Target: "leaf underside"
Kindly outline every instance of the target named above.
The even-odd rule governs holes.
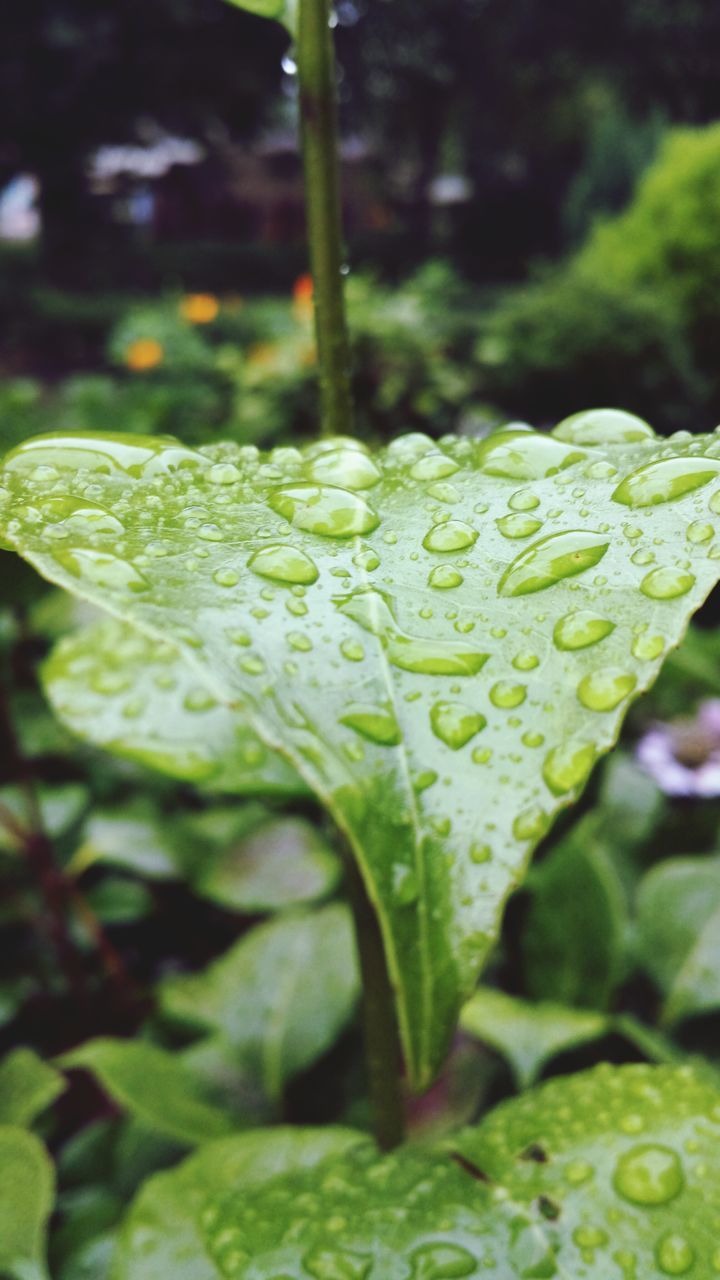
[[[680,641],[690,616],[720,576],[716,534],[720,496],[720,434],[659,440],[639,420],[607,410],[564,424],[551,436],[508,430],[483,441],[403,436],[372,458],[357,442],[336,440],[264,455],[229,443],[192,451],[174,441],[109,435],[35,438],[8,456],[0,480],[0,532],[41,574],[177,649],[216,700],[241,711],[265,743],[286,756],[347,832],[380,918],[411,1084],[423,1088],[441,1063],[463,998],[470,992],[500,925],[503,905],[556,813],[577,796],[597,756],[613,745],[629,701],[654,681],[666,651]]]
[[[115,1280],[146,1280],[171,1263],[176,1220],[184,1220],[184,1275],[200,1280],[446,1280],[456,1277],[486,1277],[490,1280],[639,1280],[659,1274],[711,1277],[720,1265],[717,1234],[720,1209],[720,1093],[686,1068],[601,1066],[588,1074],[557,1080],[498,1108],[481,1124],[435,1146],[411,1146],[380,1160],[369,1144],[358,1145],[302,1170],[297,1156],[313,1134],[299,1130],[283,1169],[271,1167],[278,1139],[270,1132],[234,1141],[234,1171],[218,1176],[221,1151],[228,1160],[229,1144],[212,1144],[178,1170],[153,1178],[130,1211],[121,1239]],[[258,1167],[263,1135],[268,1144],[268,1172]]]

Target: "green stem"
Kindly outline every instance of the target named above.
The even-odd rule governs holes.
[[[369,898],[352,854],[348,852],[346,859],[346,877],[354,920],[363,989],[363,1008],[367,1072],[375,1135],[381,1149],[388,1152],[402,1143],[405,1131],[405,1112],[401,1073],[401,1052],[393,991],[386,964],[384,947],[376,912]]]
[[[314,288],[315,326],[318,353],[321,406],[321,433],[326,436],[352,433],[353,411],[350,375],[350,352],[345,309],[342,268],[343,259],[335,61],[330,22],[330,0],[299,0],[297,59],[300,99],[301,133],[305,180],[306,211],[311,270]]]

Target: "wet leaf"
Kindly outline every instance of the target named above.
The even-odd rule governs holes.
[[[720,1092],[687,1068],[603,1066],[580,1076],[560,1078],[499,1107],[482,1124],[436,1144],[407,1146],[390,1157],[379,1158],[367,1142],[303,1170],[293,1161],[276,1161],[273,1131],[254,1135],[257,1153],[268,1143],[267,1170],[241,1163],[219,1181],[203,1180],[200,1162],[212,1163],[224,1144],[213,1144],[175,1171],[154,1179],[131,1210],[123,1232],[116,1280],[146,1280],[162,1273],[182,1215],[182,1280],[408,1280],[443,1280],[484,1275],[491,1280],[626,1280],[661,1275],[711,1276],[718,1269],[717,1222],[720,1205]]]
[[[209,1102],[204,1089],[189,1069],[173,1053],[139,1041],[101,1038],[89,1041],[61,1057],[57,1062],[66,1070],[79,1068],[92,1072],[101,1086],[117,1104],[150,1129],[185,1144],[195,1145],[233,1131],[233,1120],[229,1114]]]
[[[279,755],[265,747],[244,716],[213,698],[191,667],[170,644],[152,639],[113,619],[95,624],[60,641],[43,668],[44,687],[56,713],[74,733],[103,748],[181,780],[191,781],[212,790],[235,793],[302,794],[305,788],[297,773]]]
[[[41,1059],[32,1049],[18,1048],[6,1055],[0,1062],[0,1125],[31,1126],[33,1122],[65,1089],[65,1082],[61,1074],[53,1067]]]
[[[673,1023],[691,1015],[710,1011],[720,1007],[720,857],[670,859],[661,863],[650,871],[641,884],[638,899],[638,957],[645,970],[654,978],[665,997],[663,1021]]]
[[[46,1228],[53,1202],[54,1190],[54,1176],[52,1164],[42,1143],[25,1129],[3,1125],[0,1129],[0,1272],[18,1280],[46,1280],[47,1274],[44,1261]]]
[[[504,903],[556,813],[576,798],[596,757],[614,744],[628,701],[654,681],[665,653],[681,639],[688,618],[720,576],[715,534],[720,506],[720,435],[656,439],[645,425],[624,437],[599,414],[563,427],[559,437],[509,430],[482,441],[403,436],[372,458],[358,443],[337,440],[265,455],[229,444],[194,451],[174,441],[128,436],[36,437],[5,460],[0,501],[0,526],[6,539],[45,576],[179,650],[210,697],[241,709],[265,743],[286,755],[346,831],[380,916],[411,1082],[418,1089],[430,1080],[445,1052],[463,998],[468,996],[498,931]]]
[[[462,1029],[498,1051],[510,1064],[518,1089],[526,1088],[535,1082],[546,1064],[558,1054],[599,1039],[610,1031],[610,1021],[605,1015],[591,1011],[575,1009],[547,1001],[532,1003],[490,988],[480,988],[463,1008],[460,1023]]]
[[[278,1099],[286,1082],[329,1048],[351,1016],[358,994],[358,977],[350,916],[345,906],[335,904],[310,913],[289,915],[256,927],[202,973],[168,980],[160,987],[160,1004],[167,1016],[196,1028],[220,1034],[236,1053],[239,1066],[262,1085],[268,1098]]]

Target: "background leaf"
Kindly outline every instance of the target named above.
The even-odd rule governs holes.
[[[156,1046],[138,1041],[101,1038],[86,1043],[63,1055],[58,1061],[66,1069],[83,1068],[95,1075],[100,1085],[118,1105],[142,1121],[145,1126],[180,1142],[195,1145],[231,1132],[234,1123],[230,1115],[208,1102],[203,1089],[191,1072],[175,1055]]]
[[[44,1147],[35,1136],[18,1127],[2,1126],[0,1130],[0,1271],[29,1280],[42,1280],[47,1274],[44,1263],[46,1225],[52,1208],[54,1189],[53,1167]]]
[[[335,904],[311,913],[285,916],[252,930],[201,974],[169,979],[160,988],[161,1007],[167,1016],[193,1027],[221,1034],[237,1054],[239,1065],[262,1084],[269,1099],[278,1098],[287,1080],[322,1054],[331,1045],[352,1014],[358,994],[358,976],[350,914],[344,905]]]
[[[462,1009],[460,1024],[462,1029],[499,1052],[509,1063],[519,1089],[527,1088],[536,1081],[544,1066],[556,1055],[600,1038],[610,1030],[610,1020],[603,1014],[575,1009],[547,1001],[531,1003],[490,988],[481,988]]]
[[[306,450],[278,449],[266,458],[228,444],[194,451],[173,442],[116,436],[37,437],[6,458],[0,521],[8,539],[44,575],[176,646],[217,701],[241,705],[264,741],[287,755],[347,832],[379,915],[398,1007],[409,1076],[415,1089],[427,1083],[443,1058],[462,998],[470,992],[499,927],[503,905],[555,814],[578,795],[596,756],[614,743],[627,701],[653,682],[663,657],[720,574],[715,544],[720,468],[720,436],[680,436],[660,442],[640,420],[602,410],[561,425],[555,437],[506,430],[483,441],[402,436],[373,459],[355,442],[325,441]]]
[[[230,3],[259,16],[278,20],[286,26],[292,35],[295,31],[297,0],[230,0]]]
[[[0,1063],[0,1125],[29,1126],[66,1088],[65,1082],[61,1074],[49,1064],[44,1062],[35,1052],[27,1048],[18,1048],[5,1056]]]
[[[637,902],[638,918],[637,926],[638,954],[641,964],[655,980],[666,998],[663,1014],[664,1021],[672,1023],[690,1015],[720,1008],[720,857],[668,859],[651,870],[641,884]]]
[[[298,817],[271,818],[240,838],[232,841],[213,857],[204,852],[194,860],[193,886],[196,892],[229,909],[247,912],[275,910],[313,901],[326,896],[337,887],[341,872],[340,862],[314,826]]]

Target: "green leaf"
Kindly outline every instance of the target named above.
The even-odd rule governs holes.
[[[232,4],[259,16],[277,20],[283,23],[293,36],[295,32],[297,17],[297,0],[229,0]]]
[[[208,1102],[203,1089],[190,1070],[173,1054],[148,1043],[107,1038],[100,1038],[85,1043],[58,1059],[59,1065],[66,1069],[85,1069],[95,1075],[100,1085],[118,1106],[128,1111],[150,1129],[183,1143],[195,1145],[232,1132],[233,1121],[228,1113]]]
[[[670,859],[661,863],[650,871],[641,884],[638,899],[638,957],[643,967],[654,979],[666,998],[663,1013],[663,1022],[673,1023],[691,1015],[720,1008],[720,857]]]
[[[160,1004],[166,1015],[200,1029],[220,1033],[236,1052],[240,1066],[261,1083],[268,1098],[278,1099],[286,1082],[327,1050],[351,1017],[358,994],[358,977],[351,921],[347,908],[337,903],[311,913],[286,916],[255,928],[201,974],[167,980],[160,988]]]
[[[346,832],[379,913],[411,1084],[426,1085],[443,1058],[463,998],[469,995],[498,930],[504,903],[556,813],[576,798],[596,756],[614,744],[628,701],[655,680],[664,652],[681,640],[688,619],[720,576],[715,536],[720,485],[720,435],[656,439],[642,422],[624,438],[616,416],[596,414],[562,429],[563,439],[517,430],[478,440],[403,436],[372,458],[355,442],[322,441],[303,452],[280,448],[267,457],[229,443],[195,451],[168,440],[113,436],[36,437],[7,457],[2,474],[0,524],[8,541],[45,576],[177,647],[217,701],[241,707],[265,742],[288,757]]]
[[[233,842],[214,857],[195,859],[198,864],[193,886],[197,892],[227,908],[247,912],[276,910],[325,897],[337,886],[341,870],[339,861],[323,840],[316,828],[302,819],[289,817],[270,820],[241,839]]]
[[[599,1013],[574,1009],[550,1002],[531,1003],[490,988],[479,989],[462,1010],[460,1024],[462,1029],[498,1051],[510,1064],[518,1089],[524,1089],[534,1083],[547,1063],[558,1054],[598,1039],[607,1034],[611,1028],[608,1017]]]
[[[85,787],[75,784],[66,784],[58,786],[39,786],[38,799],[44,829],[53,837],[60,837],[78,821],[87,805],[89,797]],[[13,815],[21,828],[27,828],[29,821],[27,800],[22,788],[17,785],[10,785],[0,790],[0,801]],[[17,852],[20,844],[11,833],[0,827],[0,851]]]
[[[300,1128],[278,1128],[240,1135],[207,1144],[173,1171],[156,1175],[142,1189],[133,1206],[120,1236],[118,1254],[113,1280],[158,1280],[167,1277],[173,1280],[216,1280],[219,1273],[205,1251],[199,1216],[208,1199],[220,1197],[238,1185],[251,1188],[289,1170],[311,1169],[325,1160],[355,1146],[368,1145],[365,1137],[350,1130],[335,1128],[314,1131]]]
[[[61,1074],[53,1067],[43,1061],[33,1050],[26,1048],[18,1048],[5,1056],[0,1063],[0,1125],[30,1126],[33,1122],[65,1089],[65,1082]]]
[[[44,1147],[35,1136],[23,1129],[11,1126],[1,1126],[0,1131],[0,1272],[26,1280],[44,1280],[47,1274],[44,1263],[46,1229],[54,1198],[54,1176],[53,1167]]]
[[[550,999],[565,1005],[607,1009],[614,990],[622,976],[627,920],[627,907],[614,865],[605,848],[603,822],[604,810],[587,814],[554,849],[533,874],[530,887],[532,895],[521,939],[526,985],[530,994],[537,999]]]
[[[96,745],[178,779],[190,781],[219,792],[301,794],[306,789],[295,771],[276,753],[264,746],[243,715],[219,703],[176,649],[165,641],[156,641],[113,619],[93,625],[60,641],[43,667],[44,687],[56,713],[73,732]]]
[[[89,868],[98,864],[120,868],[152,880],[169,880],[180,878],[182,871],[174,844],[153,813],[147,814],[138,807],[137,817],[132,810],[129,814],[126,806],[123,810],[95,809],[84,826],[82,843],[75,852],[65,871],[77,877]]]
[[[587,1074],[557,1079],[498,1108],[481,1124],[439,1144],[408,1146],[383,1160],[366,1144],[323,1160],[319,1167],[302,1170],[289,1162],[257,1178],[242,1168],[189,1203],[182,1195],[193,1171],[192,1187],[198,1187],[198,1165],[190,1162],[152,1182],[132,1208],[123,1233],[115,1280],[144,1280],[162,1273],[176,1228],[179,1203],[195,1234],[191,1242],[185,1226],[182,1280],[307,1280],[448,1280],[452,1277],[488,1276],[488,1280],[600,1280],[649,1280],[650,1276],[691,1274],[708,1279],[720,1266],[717,1231],[720,1196],[720,1091],[686,1068],[604,1065]],[[260,1147],[272,1134],[253,1134]]]

